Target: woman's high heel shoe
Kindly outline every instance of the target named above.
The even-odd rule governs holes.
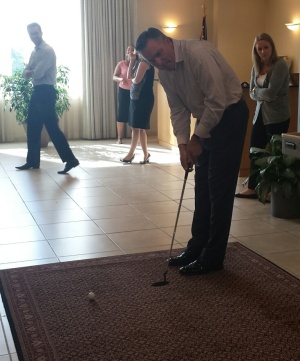
[[[120,161],[124,163],[132,163],[133,160],[135,156],[135,154],[129,159],[121,158]]]
[[[151,155],[150,154],[149,152],[148,155],[146,159],[143,160],[145,161],[140,161],[140,164],[144,164],[149,163],[149,159]]]

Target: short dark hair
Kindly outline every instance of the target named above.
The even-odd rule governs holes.
[[[162,32],[156,28],[151,28],[153,27],[149,28],[145,31],[140,34],[136,42],[136,46],[135,47],[137,51],[141,52],[147,45],[148,40],[153,39],[162,39],[166,38],[166,35]]]
[[[39,30],[42,31],[41,28],[41,27],[38,23],[34,22],[27,25],[27,30],[29,30],[29,29],[34,27],[38,27]]]

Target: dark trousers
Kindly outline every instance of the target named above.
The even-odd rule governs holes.
[[[283,122],[265,125],[264,125],[263,121],[262,112],[260,111],[257,119],[255,123],[252,127],[250,142],[250,147],[255,147],[259,148],[264,149],[270,141],[273,135],[280,135],[287,132],[289,127],[290,119]],[[256,189],[258,172],[255,171],[254,163],[250,162],[250,175],[248,181],[248,188],[253,190]],[[250,158],[251,160],[251,153]]]
[[[195,208],[192,226],[192,237],[188,244],[188,248],[200,255],[201,251],[203,257],[211,262],[223,262],[225,256],[231,223],[234,198],[242,153],[246,132],[249,114],[248,107],[243,99],[236,104],[231,106],[225,111],[221,120],[211,133],[211,137],[206,139],[202,139],[203,152],[199,158],[195,168]]]
[[[27,120],[27,143],[28,147],[27,162],[28,163],[34,166],[39,166],[40,162],[40,143],[42,127],[45,125],[50,138],[63,162],[66,162],[75,159],[65,136],[59,127],[58,118],[55,110],[55,106],[57,95],[56,89],[50,85],[41,85],[39,86],[35,86],[30,100],[29,109]]]

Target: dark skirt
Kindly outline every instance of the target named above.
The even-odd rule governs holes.
[[[148,97],[143,99],[135,100],[130,99],[129,124],[132,128],[146,129],[150,129],[150,119],[151,113],[153,109],[154,103],[154,96],[150,96]]]
[[[129,116],[130,96],[130,90],[122,89],[124,88],[119,87],[118,92],[118,110],[117,121],[119,122],[128,123]]]

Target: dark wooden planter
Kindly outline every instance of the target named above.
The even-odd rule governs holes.
[[[295,194],[290,198],[289,199],[285,198],[283,194],[280,190],[276,192],[272,189],[271,196],[271,215],[275,217],[280,218],[289,219],[300,218],[300,196]]]

